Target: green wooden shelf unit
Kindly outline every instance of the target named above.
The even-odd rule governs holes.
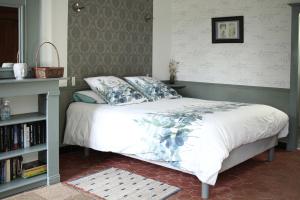
[[[54,184],[60,182],[59,167],[59,93],[60,95],[59,86],[59,79],[26,79],[22,80],[7,79],[3,80],[0,80],[0,98],[17,97],[31,95],[38,95],[38,112],[14,115],[12,116],[10,120],[0,121],[0,126],[5,126],[46,120],[46,136],[47,134],[46,144],[41,144],[26,148],[0,153],[0,161],[36,152],[44,152],[46,156],[47,168],[47,173],[27,179],[22,178],[18,178],[8,183],[0,184],[0,199],[8,196],[32,189],[41,186]]]

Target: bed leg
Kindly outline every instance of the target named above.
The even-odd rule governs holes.
[[[87,157],[90,155],[90,149],[88,148],[84,148],[84,156]]]
[[[201,195],[202,199],[208,199],[209,197],[209,185],[205,183],[202,183],[202,191]]]
[[[274,160],[275,152],[275,148],[274,147],[268,150],[268,161],[270,162]]]

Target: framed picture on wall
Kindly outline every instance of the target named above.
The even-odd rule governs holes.
[[[212,18],[212,43],[243,43],[244,41],[244,17],[242,16],[235,16],[233,17]]]

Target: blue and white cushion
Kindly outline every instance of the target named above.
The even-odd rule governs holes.
[[[76,102],[80,102],[96,104],[106,104],[106,100],[105,102],[98,94],[91,90],[85,90],[81,91],[77,91],[73,93],[73,100]]]
[[[137,89],[145,96],[151,101],[155,101],[161,99],[167,98],[168,99],[181,98],[181,94],[180,96],[176,91],[160,81],[155,79],[151,77],[141,76],[137,76],[139,77],[125,77],[126,80]]]
[[[99,76],[101,77],[96,77],[88,78],[84,79],[88,84],[93,91],[94,91],[104,99],[108,104],[113,105],[122,105],[138,103],[146,102],[147,100],[140,92],[134,89],[131,85],[120,79],[116,77],[112,76]]]

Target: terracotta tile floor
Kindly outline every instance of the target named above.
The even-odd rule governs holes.
[[[276,150],[276,159],[272,162],[266,162],[266,154],[263,154],[253,159],[247,161],[219,175],[219,178],[215,187],[210,189],[211,199],[218,200],[254,200],[258,199],[265,200],[300,200],[300,151],[292,152],[288,152],[281,150]],[[66,181],[102,170],[111,167],[115,167],[126,170],[160,181],[182,188],[181,191],[171,197],[170,200],[193,200],[200,199],[200,183],[195,176],[190,175],[133,159],[110,153],[104,153],[92,151],[90,157],[83,157],[83,151],[75,151],[77,152],[62,153],[60,157],[60,164],[62,181]]]

